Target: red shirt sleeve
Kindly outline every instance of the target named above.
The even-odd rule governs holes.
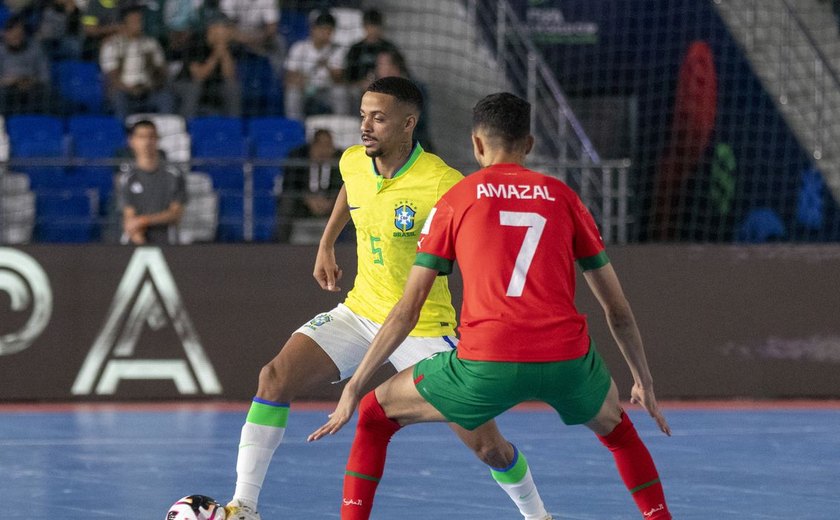
[[[444,197],[434,206],[426,220],[419,239],[415,264],[435,269],[445,274],[451,273],[455,258],[454,235],[454,209]]]
[[[596,256],[604,250],[604,246],[602,238],[594,219],[579,197],[575,196],[572,211],[572,215],[574,226],[574,255],[576,260],[584,259]]]

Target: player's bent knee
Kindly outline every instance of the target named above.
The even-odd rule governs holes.
[[[283,376],[281,367],[277,367],[277,360],[275,359],[263,366],[260,371],[259,376],[259,386],[258,393],[261,397],[276,401],[282,401],[287,402],[292,400],[295,396],[291,394],[291,390],[287,384],[287,378]]]
[[[357,433],[371,435],[381,438],[387,442],[390,438],[400,427],[398,423],[388,418],[377,398],[374,391],[369,391],[361,400],[359,406],[359,417],[357,423]]]
[[[373,391],[370,391],[362,397],[358,406],[359,416],[357,424],[357,428],[369,428],[377,422],[387,418]]]

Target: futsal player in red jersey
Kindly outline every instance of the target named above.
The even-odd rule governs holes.
[[[588,333],[586,319],[574,308],[575,262],[603,308],[613,336],[625,358],[634,380],[629,399],[645,408],[665,435],[671,431],[657,404],[639,330],[592,217],[576,194],[561,181],[524,168],[523,164],[534,143],[530,130],[530,104],[509,93],[498,93],[483,98],[473,109],[473,153],[482,169],[459,182],[444,195],[426,221],[418,245],[418,253],[401,298],[389,314],[327,423],[309,436],[310,441],[338,431],[351,417],[358,404],[361,410],[345,476],[342,519],[369,519],[377,483],[382,476],[388,441],[402,426],[420,422],[449,421],[471,430],[523,401],[544,401],[554,408],[566,424],[586,424],[612,453],[620,475],[645,520],[671,519],[654,461],[619,402],[618,390]],[[450,273],[456,258],[460,265],[464,288],[458,350],[436,354],[403,371],[360,399],[360,389],[412,329],[436,275]]]

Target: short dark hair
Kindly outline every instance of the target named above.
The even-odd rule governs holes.
[[[22,26],[26,33],[26,17],[22,14],[18,13],[10,16],[5,22],[3,26],[3,30],[8,30],[13,28],[17,26]]]
[[[323,136],[329,137],[331,139],[333,138],[332,133],[329,129],[325,128],[319,128],[314,131],[314,132],[312,136],[312,142],[316,141],[319,138]]]
[[[422,93],[415,83],[408,79],[396,76],[390,76],[377,79],[367,87],[366,92],[380,93],[392,96],[396,98],[398,102],[405,103],[412,105],[420,114],[423,110],[424,102]]]
[[[129,126],[128,131],[129,135],[133,135],[138,128],[147,127],[152,129],[157,135],[157,128],[155,124],[152,120],[148,119],[142,119],[135,122]]]
[[[312,20],[312,25],[316,27],[321,26],[329,26],[335,29],[336,25],[336,20],[334,16],[327,10],[321,10],[314,13],[314,17]]]
[[[529,102],[513,94],[506,92],[501,92],[486,96],[479,101],[473,109],[473,130],[483,129],[489,137],[496,137],[502,139],[504,148],[508,148],[526,138],[530,135],[531,113],[531,106]]]
[[[145,6],[140,3],[136,3],[132,2],[120,8],[119,7],[118,16],[120,21],[124,21],[126,17],[133,13],[140,13],[141,15],[145,15]]]
[[[369,9],[363,12],[363,24],[368,25],[383,26],[383,18],[382,14],[379,10],[375,9]]]

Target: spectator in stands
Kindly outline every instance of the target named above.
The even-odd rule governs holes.
[[[174,100],[167,84],[167,65],[162,47],[158,41],[144,34],[143,29],[143,7],[135,6],[124,10],[122,27],[121,31],[104,42],[100,54],[100,66],[107,79],[108,94],[116,116],[121,119],[132,113],[144,111],[166,113],[172,113],[174,109]]]
[[[184,65],[175,82],[175,89],[180,99],[179,113],[186,119],[196,116],[200,108],[206,108],[208,112],[238,117],[242,114],[241,91],[235,59],[231,51],[233,28],[231,23],[225,19],[218,19],[207,27],[206,33],[193,37],[193,43],[186,48],[183,58]]]
[[[75,0],[49,0],[43,9],[36,36],[41,43],[45,52],[51,61],[80,59],[82,55],[83,36],[81,22],[81,13]]]
[[[278,26],[280,18],[280,10],[277,0],[218,0],[221,12],[235,23],[235,27],[232,38],[236,45],[235,52],[240,58],[250,55],[267,57],[278,80],[282,75],[285,52],[285,43],[278,31]]]
[[[337,20],[327,11],[316,12],[310,24],[310,38],[296,42],[291,48],[285,64],[285,104],[286,116],[293,119],[302,120],[308,115],[329,113],[344,114],[349,113],[347,90],[343,82],[344,52],[332,40]]]
[[[155,124],[148,120],[142,120],[135,123],[129,130],[129,146],[134,156],[134,161],[130,162],[119,178],[119,189],[122,206],[123,226],[123,242],[137,245],[177,243],[176,228],[182,216],[186,202],[186,183],[184,174],[175,166],[164,161],[158,149],[158,137]]]
[[[411,79],[420,90],[424,99],[424,107],[418,122],[413,136],[420,142],[424,149],[431,152],[434,148],[431,140],[428,121],[429,117],[427,89],[423,83],[413,78],[410,73],[403,55],[395,49],[381,51],[377,54],[375,70],[374,74],[376,79],[391,76],[396,76]]]
[[[121,10],[129,6],[130,0],[89,0],[82,13],[82,23],[84,36],[82,57],[88,60],[95,60],[99,54],[102,43],[108,38],[118,33],[121,29],[120,16]]]
[[[363,25],[365,33],[365,37],[351,46],[347,53],[345,63],[345,77],[350,86],[353,97],[357,102],[361,99],[361,95],[367,87],[375,78],[375,72],[377,56],[381,51],[397,51],[397,47],[391,42],[385,39],[383,35],[383,18],[381,12],[375,9],[368,9],[363,14]]]
[[[26,30],[24,19],[19,16],[12,16],[6,22],[2,37],[3,44],[0,48],[0,113],[5,114],[49,111],[53,105],[50,101],[50,69],[49,62],[40,45],[29,40]]]
[[[193,43],[196,36],[202,34],[206,27],[205,21],[207,13],[214,17],[218,9],[217,0],[166,0],[163,9],[163,23],[165,28],[167,45],[165,50],[169,59],[176,60],[181,60],[187,47]]]
[[[336,148],[330,131],[325,129],[317,129],[313,135],[311,142],[292,150],[288,156],[289,163],[284,170],[282,189],[279,195],[279,241],[289,243],[296,220],[307,219],[327,220],[332,210],[342,182],[338,167],[341,151]],[[315,238],[320,237],[320,229]]]

